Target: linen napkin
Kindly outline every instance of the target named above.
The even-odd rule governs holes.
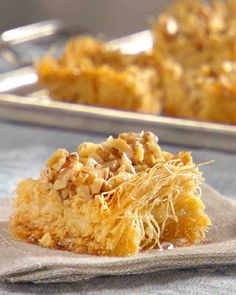
[[[80,255],[64,251],[45,249],[38,246],[16,241],[11,237],[8,228],[8,220],[11,209],[11,199],[0,199],[0,281],[15,282],[30,282],[37,283],[60,282],[69,282],[83,280],[99,276],[110,275],[120,275],[156,272],[171,269],[179,269],[228,264],[232,264],[236,263],[236,203],[222,196],[206,184],[202,186],[202,198],[207,208],[206,210],[211,219],[213,224],[208,233],[206,241],[204,243],[190,247],[175,248],[170,250],[155,250],[147,251],[131,257],[102,257],[90,255]]]

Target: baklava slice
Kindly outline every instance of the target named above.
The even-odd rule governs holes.
[[[210,224],[210,220],[205,212],[205,208],[200,196],[200,185],[203,179],[197,165],[193,163],[190,152],[181,152],[175,155],[162,151],[154,134],[149,131],[139,133],[123,133],[116,138],[110,137],[105,141],[99,144],[91,143],[84,143],[80,145],[77,152],[71,153],[63,149],[57,150],[50,158],[38,179],[28,179],[21,182],[17,188],[17,196],[15,202],[15,211],[11,218],[10,226],[12,234],[18,239],[44,247],[99,255],[108,255],[123,256],[134,255],[141,251],[160,247],[167,242],[177,246],[186,246],[198,243],[205,239],[205,234]]]
[[[236,3],[234,0],[216,1],[182,0],[178,0],[172,5],[159,17],[157,22],[154,24],[153,31],[155,42],[154,46],[157,53],[161,56],[162,60],[171,59],[187,68],[199,67],[200,65],[205,63],[218,64],[226,60],[236,61]]]
[[[57,59],[47,56],[36,64],[36,68],[38,75],[40,85],[49,90],[49,96],[53,99],[84,104],[139,112],[159,114],[162,108],[162,91],[160,85],[158,69],[158,64],[154,56],[152,59],[151,53],[143,53],[139,55],[132,55],[124,54],[117,50],[110,49],[108,45],[90,37],[83,37],[70,40],[66,46],[63,55]]]
[[[162,68],[163,72],[163,80],[165,91],[164,115],[199,120],[232,124],[236,124],[236,63],[228,61],[223,62],[217,66],[213,66],[209,64],[202,65],[197,69],[184,69],[178,64],[171,61],[164,63]]]

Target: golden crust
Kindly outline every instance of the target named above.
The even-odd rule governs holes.
[[[192,161],[190,153],[184,152],[175,155],[162,151],[157,143],[156,137],[149,132],[139,134],[131,133],[122,134],[115,138],[110,137],[104,142],[100,144],[84,143],[79,148],[78,153],[70,153],[62,149],[55,152],[47,163],[47,167],[41,172],[41,176],[37,180],[30,179],[22,181],[17,188],[17,197],[15,203],[15,211],[11,218],[11,231],[16,238],[50,248],[62,249],[80,253],[124,256],[136,254],[140,251],[160,247],[163,242],[169,242],[177,246],[184,246],[193,244],[204,240],[206,231],[210,224],[209,218],[204,211],[204,205],[201,200],[199,186],[202,180],[201,175],[196,165]]]

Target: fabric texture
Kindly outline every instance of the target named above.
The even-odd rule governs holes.
[[[70,282],[89,279],[94,277],[108,275],[118,275],[135,274],[153,272],[175,269],[193,268],[207,266],[212,266],[236,263],[236,214],[235,216],[236,203],[223,197],[207,185],[203,185],[202,197],[207,208],[207,212],[212,220],[213,225],[208,233],[206,241],[199,245],[162,251],[155,250],[144,252],[132,257],[103,257],[88,255],[79,255],[72,253],[54,250],[45,249],[37,246],[13,240],[9,233],[7,220],[11,210],[11,201],[6,199],[1,199],[0,246],[0,280],[11,282],[32,282],[36,283],[57,282]]]

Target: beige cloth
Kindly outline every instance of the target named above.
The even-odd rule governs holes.
[[[192,247],[178,248],[161,252],[157,250],[148,251],[132,257],[101,257],[89,255],[79,255],[67,252],[46,249],[33,245],[13,240],[9,234],[7,222],[11,207],[10,200],[4,199],[0,200],[0,281],[21,282],[32,282],[36,283],[47,282],[69,282],[92,278],[97,276],[108,275],[134,274],[160,271],[170,269],[185,268],[236,263],[236,203],[223,197],[207,185],[204,185],[202,191],[202,198],[207,207],[207,212],[212,220],[213,225],[208,233],[206,242]]]

